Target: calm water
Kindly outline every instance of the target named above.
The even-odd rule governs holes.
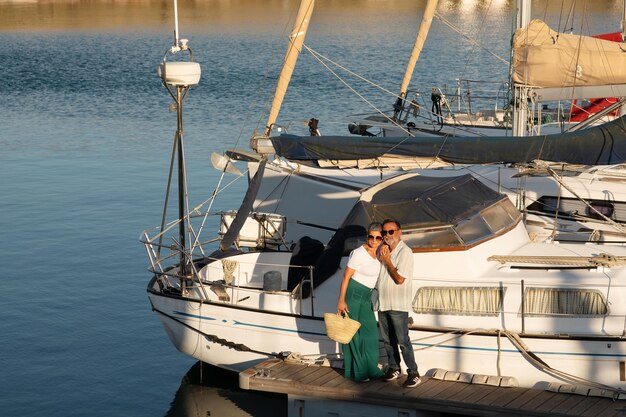
[[[0,2],[0,229],[2,281],[0,296],[0,416],[207,416],[232,416],[235,408],[245,415],[261,415],[284,400],[236,391],[236,385],[216,385],[216,370],[204,369],[203,377],[209,386],[199,387],[195,362],[174,350],[150,307],[145,293],[147,260],[138,238],[141,231],[159,223],[175,120],[167,108],[171,100],[154,71],[173,39],[171,3],[154,1],[128,3]],[[192,204],[206,199],[218,174],[210,166],[210,153],[237,144],[245,148],[271,90],[284,50],[289,17],[296,13],[296,1],[230,1],[181,2],[181,33],[189,39],[203,71],[202,82],[186,98],[185,129]],[[399,85],[424,2],[397,0],[320,1],[306,43],[312,48],[394,91]],[[344,116],[368,108],[310,56],[305,54],[300,60],[281,114],[281,121],[295,120],[291,131],[303,130],[302,120],[318,117],[322,133],[347,133]],[[449,82],[456,77],[503,80],[509,70],[436,21],[414,78],[414,85]],[[440,13],[503,58],[508,58],[511,5],[502,1],[447,1],[440,2]],[[598,32],[618,30],[621,1],[593,1],[588,30]],[[244,186],[243,179],[229,188],[215,209],[236,208]],[[393,100],[365,84],[347,80],[376,104],[387,108]],[[559,7],[536,1],[535,14],[558,26]]]

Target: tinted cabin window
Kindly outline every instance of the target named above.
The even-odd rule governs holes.
[[[513,205],[507,197],[465,219],[453,224],[443,226],[422,228],[406,228],[403,232],[403,239],[408,246],[414,249],[444,249],[453,247],[462,248],[490,238],[502,231],[515,225],[521,217],[520,213]]]
[[[463,244],[456,233],[454,231],[452,227],[445,227],[441,228],[437,228],[413,230],[403,232],[403,240],[410,248],[436,248],[457,247]]]

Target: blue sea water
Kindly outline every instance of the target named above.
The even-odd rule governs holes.
[[[240,406],[247,414],[258,415],[285,401],[274,397],[257,400],[254,394],[242,394],[233,387],[195,388],[181,381],[188,371],[197,376],[198,365],[175,350],[150,308],[145,290],[149,277],[145,252],[138,240],[141,231],[159,224],[176,118],[168,109],[171,100],[154,72],[171,42],[171,25],[134,28],[68,28],[4,27],[0,16],[0,259],[3,271],[0,303],[0,416],[130,416],[207,415],[205,408],[186,405],[212,394],[211,401],[250,402],[264,407]],[[219,174],[210,167],[210,154],[235,145],[245,148],[252,132],[263,119],[261,113],[272,90],[285,47],[285,28],[278,25],[269,27],[249,17],[235,29],[228,21],[209,28],[194,19],[186,35],[203,70],[202,82],[185,98],[185,137],[192,205],[208,198]],[[399,84],[423,6],[417,2],[361,2],[353,8],[346,2],[324,7],[313,21],[307,45],[394,91]],[[300,59],[280,119],[302,121],[316,116],[324,133],[346,133],[345,116],[367,108],[310,56]],[[434,26],[413,81],[417,84],[449,82],[456,77],[505,79],[509,67],[491,61],[442,26]],[[506,59],[510,26],[510,3],[488,10],[488,2],[475,2],[468,8],[453,0],[442,2],[439,11],[469,32],[481,32],[481,41]],[[237,208],[245,186],[245,177],[228,189],[214,210]],[[387,109],[392,100],[370,86],[351,81],[374,102]],[[267,0],[268,11],[287,19],[296,6]],[[304,123],[293,122],[292,130],[304,129]],[[211,7],[201,10],[210,15]]]

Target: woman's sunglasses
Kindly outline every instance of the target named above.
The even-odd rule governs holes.
[[[398,229],[393,229],[389,230],[382,230],[381,232],[382,236],[386,236],[387,234],[391,235],[395,234],[393,233]]]
[[[380,236],[368,235],[368,239],[375,239],[376,241],[380,241],[382,240],[382,236]]]

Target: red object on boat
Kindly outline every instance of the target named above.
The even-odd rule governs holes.
[[[597,35],[593,35],[592,37],[600,39],[607,40],[615,42],[622,42],[622,32],[615,32],[611,33]]]
[[[617,102],[617,98],[597,98],[593,99],[590,99],[588,105],[584,107],[580,107],[576,105],[575,101],[572,106],[572,110],[570,114],[570,122],[581,122],[585,120],[594,114],[600,111],[605,109],[611,105]],[[617,111],[611,112],[612,117],[617,115]]]
[[[594,114],[605,109],[611,105],[617,102],[617,98],[598,98],[594,99],[590,99],[588,105],[584,107],[580,107],[576,105],[576,101],[573,102],[570,114],[570,122],[582,122]],[[622,32],[615,32],[611,33],[597,35],[593,35],[594,38],[616,42],[623,42],[622,37]],[[618,115],[616,110],[609,115],[614,116]]]

